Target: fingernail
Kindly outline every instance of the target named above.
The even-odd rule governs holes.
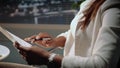
[[[48,43],[47,45],[46,43],[46,47],[49,47]]]

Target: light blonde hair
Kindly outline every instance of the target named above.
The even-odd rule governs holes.
[[[92,19],[94,19],[98,10],[101,5],[102,4],[103,4],[105,0],[96,0],[90,7],[89,9],[85,11],[85,16],[84,14],[85,20],[80,24],[82,25],[80,25],[82,30],[84,30],[89,24]]]

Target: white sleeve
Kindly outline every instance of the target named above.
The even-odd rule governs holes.
[[[105,11],[104,12],[103,18],[102,21],[102,26],[99,30],[99,31],[96,42],[95,43],[93,50],[92,55],[88,57],[74,56],[65,56],[62,61],[62,68],[108,68],[108,65],[112,56],[113,55],[115,50],[118,46],[120,43],[120,33],[119,35],[120,31],[120,8],[119,10],[120,1],[118,5],[113,5],[115,6],[110,7]]]
[[[66,38],[68,34],[70,31],[70,30],[67,31],[58,35],[57,37],[64,36]]]

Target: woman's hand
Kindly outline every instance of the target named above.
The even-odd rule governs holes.
[[[28,47],[24,47],[18,44],[19,43],[14,43],[15,47],[19,50],[19,52],[22,56],[28,63],[28,64],[33,65],[43,65],[47,64],[49,55],[49,52],[45,51],[47,50],[44,50],[37,46]]]
[[[41,46],[41,45],[45,47],[55,47],[55,40],[47,33],[39,33],[38,35],[34,35],[30,37],[26,38],[25,37],[25,41],[32,42],[30,43],[34,43]]]

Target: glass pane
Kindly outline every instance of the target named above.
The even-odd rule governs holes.
[[[70,23],[77,11],[77,9],[75,8],[73,8],[75,2],[76,3],[80,0],[6,0],[8,1],[4,0],[0,0],[0,23],[14,23],[18,24],[16,23],[29,24],[70,24]]]

